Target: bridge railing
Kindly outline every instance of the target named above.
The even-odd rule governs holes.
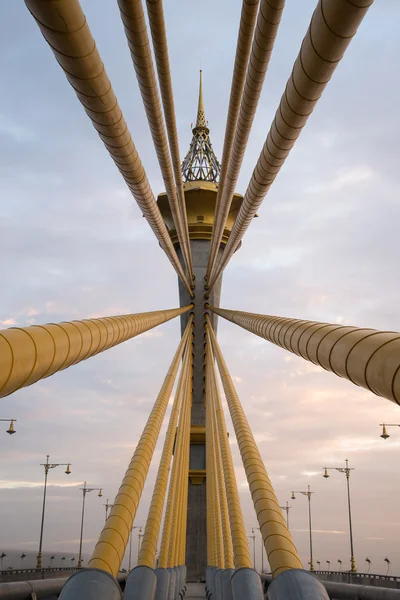
[[[395,587],[400,590],[400,576],[375,574],[371,573],[352,573],[348,571],[323,571],[315,571],[315,574],[319,576],[325,580],[364,585],[373,585],[377,586],[382,585],[385,587]]]

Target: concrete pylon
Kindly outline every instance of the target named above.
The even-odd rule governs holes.
[[[181,319],[182,333],[185,329],[190,315],[193,314],[193,396],[191,422],[187,530],[186,561],[188,582],[204,582],[207,562],[206,551],[206,483],[205,418],[205,308],[206,302],[219,308],[222,277],[220,277],[209,295],[205,281],[214,223],[214,216],[217,197],[220,166],[212,148],[207,121],[205,117],[201,75],[200,71],[200,86],[197,118],[189,151],[183,162],[182,171],[185,205],[182,209],[186,211],[194,278],[194,298],[190,297],[186,287],[178,280],[180,304],[181,308],[193,302],[193,309]],[[166,192],[158,196],[157,203],[180,261],[185,265]],[[243,199],[239,194],[234,194],[217,255],[217,264],[227,242]],[[208,313],[215,331],[217,324],[217,315]]]

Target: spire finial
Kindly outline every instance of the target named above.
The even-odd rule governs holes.
[[[207,126],[205,118],[204,103],[203,97],[202,76],[202,70],[200,70],[199,96],[198,105],[198,111],[197,118],[196,127],[205,127]]]
[[[189,150],[182,164],[182,172],[184,182],[202,180],[217,183],[220,171],[220,165],[213,151],[209,135],[209,130],[205,119],[202,80],[202,70],[200,70],[200,78],[198,108],[196,126],[192,129],[193,135]]]

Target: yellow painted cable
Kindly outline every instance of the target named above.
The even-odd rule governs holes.
[[[249,313],[241,311],[235,311],[210,307],[210,310],[255,334],[307,360],[376,394],[400,405],[400,332],[387,332],[341,325]]]
[[[213,392],[211,385],[209,400],[211,406],[210,409],[210,433],[211,437],[210,441],[212,449],[212,473],[211,473],[213,480],[213,508],[214,520],[215,542],[215,550],[216,566],[219,568],[224,568],[224,561],[223,538],[222,528],[221,505],[219,492],[218,473],[216,442],[216,433],[214,425],[212,400]]]
[[[220,246],[226,221],[228,217],[232,201],[256,111],[263,86],[273,48],[285,3],[285,0],[261,0],[255,30],[240,107],[234,139],[229,160],[227,175],[220,196],[220,205],[214,223],[210,254],[208,275],[209,287],[212,288],[215,282],[214,277],[217,254],[217,250]],[[221,186],[221,178],[220,176],[219,189]]]
[[[211,366],[212,374],[211,380],[212,384],[212,395],[211,393],[214,439],[214,444],[216,456],[217,472],[218,492],[220,500],[220,504],[223,546],[223,568],[234,568],[233,553],[232,539],[230,527],[224,470],[222,460],[220,435],[219,434],[216,413],[216,397],[219,393],[214,376],[214,366],[213,362]]]
[[[206,413],[205,417],[206,421],[206,506],[207,528],[207,566],[217,566],[216,547],[214,510],[215,510],[214,499],[214,494],[213,461],[212,437],[211,420],[211,404],[209,400],[211,393],[211,375],[209,366],[210,360],[208,347],[206,350],[206,384],[205,391]]]
[[[101,533],[89,563],[88,567],[102,569],[116,576],[119,571],[132,528],[138,506],[160,430],[171,394],[183,351],[191,331],[191,324],[189,321],[152,410],[113,504],[106,523]]]
[[[214,219],[214,229],[212,237],[206,277],[209,278],[210,274],[215,262],[220,242],[219,234],[216,230],[219,225],[219,217],[221,210],[221,202],[227,181],[228,170],[237,124],[245,79],[251,48],[259,3],[259,0],[243,0],[237,40],[234,68],[232,78],[230,97],[227,116],[220,174],[219,180]]]
[[[221,446],[221,451],[225,480],[228,507],[230,528],[233,548],[234,566],[237,570],[245,567],[252,568],[252,563],[250,555],[247,536],[240,501],[231,451],[227,431],[225,418],[219,393],[215,395],[216,409],[216,416],[218,428],[218,434]],[[212,371],[213,381],[216,390],[218,390],[214,363],[213,360],[211,363],[213,367]],[[210,352],[212,357],[211,341],[207,325],[206,329],[207,335],[207,343],[210,348]]]
[[[188,229],[184,230],[181,209],[178,199],[169,151],[162,109],[157,84],[142,3],[142,0],[118,0],[121,15],[129,47],[152,137],[163,179],[173,219],[184,259],[191,279],[192,279],[192,267]]]
[[[302,568],[301,562],[282,513],[272,485],[269,478],[256,443],[224,360],[209,319],[207,314],[208,329],[211,339],[234,428],[251,494],[273,577],[286,570],[294,568]]]
[[[187,382],[187,378],[185,378],[185,384],[183,390],[183,400],[177,433],[176,466],[176,495],[172,513],[172,529],[168,554],[168,567],[173,567],[178,565],[178,548],[180,541],[180,526],[182,514],[182,503],[183,485],[182,478],[184,454],[186,427],[186,417],[188,409]]]
[[[183,227],[185,236],[188,236],[188,225],[185,196],[184,192],[179,145],[176,120],[170,66],[169,62],[168,47],[162,0],[147,0],[147,11],[151,32],[159,83],[172,161],[178,198],[182,216]],[[190,242],[188,249],[191,262],[190,246]]]
[[[223,270],[232,257],[260,206],[301,132],[356,32],[373,0],[319,0],[284,92],[275,116],[249,183],[232,231],[218,266],[213,276],[213,282],[217,281]]]
[[[177,462],[178,446],[180,442],[180,437],[178,440],[178,430],[177,428],[174,440],[174,455],[169,484],[167,502],[160,548],[158,566],[161,568],[166,568],[170,566],[170,557],[169,553],[170,549],[170,545],[173,529],[173,515],[177,494],[178,460]],[[179,417],[180,419],[185,406],[184,389],[185,391],[186,372],[184,378],[182,379],[181,390],[182,398],[180,408],[180,413]],[[188,367],[186,363],[185,368],[185,372]]]
[[[155,559],[164,506],[172,457],[172,453],[182,396],[181,391],[187,367],[188,362],[192,352],[190,336],[188,342],[185,352],[184,359],[176,392],[167,430],[163,449],[148,515],[138,561],[138,565],[154,568],[155,564]],[[193,317],[192,315],[188,323],[192,325]]]
[[[188,409],[186,419],[186,429],[185,452],[185,461],[183,473],[184,480],[183,483],[183,505],[181,521],[181,539],[179,547],[179,554],[178,565],[186,565],[186,543],[187,525],[188,503],[189,466],[190,460],[190,431],[191,419],[192,397],[192,362],[189,367],[188,382],[187,394],[188,396]]]
[[[55,2],[46,0],[25,0],[26,5],[33,16],[73,89],[130,190],[167,256],[190,294],[191,290],[154,197],[150,184],[123,116],[80,4],[78,0],[59,0]]]
[[[13,327],[5,330],[0,330],[0,397],[6,396],[41,379],[46,378],[77,363],[123,342],[188,311],[193,305],[183,308],[99,318],[53,324],[35,325],[24,328]]]

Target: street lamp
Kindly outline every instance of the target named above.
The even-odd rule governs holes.
[[[2,419],[4,418],[0,419],[1,422],[9,422],[9,427],[6,431],[7,433],[11,435],[15,433],[16,433],[14,426],[14,424],[17,420],[13,418],[9,419]]]
[[[368,568],[367,573],[371,572],[370,571],[371,565],[371,560],[367,557],[365,560],[365,561],[368,565]]]
[[[40,465],[44,466],[45,476],[44,488],[43,503],[42,511],[41,528],[40,534],[39,549],[37,557],[37,563],[36,568],[41,570],[42,566],[42,553],[43,531],[44,525],[45,507],[46,499],[47,483],[47,479],[49,470],[55,468],[59,466],[66,466],[65,474],[69,475],[71,473],[70,468],[70,463],[49,463],[49,455],[46,455],[46,463]]]
[[[318,570],[320,570],[320,568],[321,562],[318,560],[316,561],[318,566]]]
[[[286,511],[286,515],[287,527],[289,530],[289,510],[293,507],[290,507],[288,501],[286,501],[286,506],[280,506],[281,509]]]
[[[337,562],[339,563],[339,573],[341,570],[342,564],[342,560],[340,559],[339,558]]]
[[[26,554],[24,553],[22,553],[20,557],[21,561],[21,568],[23,565],[23,561],[25,557],[26,559]]]
[[[98,491],[98,497],[102,497],[102,488],[90,488],[86,487],[86,482],[84,482],[83,488],[80,488],[83,494],[82,511],[81,521],[80,542],[77,568],[81,568],[82,564],[82,548],[83,536],[84,516],[85,502],[86,494],[92,491]]]
[[[54,559],[55,559],[55,556],[51,556],[50,559],[50,563],[49,568],[52,568],[52,564]]]
[[[105,505],[104,503],[105,509],[105,521],[107,521],[108,515],[108,511],[113,505],[108,502],[108,500],[107,498]]]
[[[328,573],[330,570],[330,564],[331,564],[329,560],[326,561],[326,562],[328,566]]]
[[[314,492],[310,492],[310,485],[308,485],[308,491],[292,491],[291,494],[291,499],[294,500],[296,499],[295,493],[299,493],[303,495],[307,496],[308,500],[309,510],[309,535],[310,557],[310,571],[314,571],[313,559],[312,540],[312,531],[311,508],[311,496]]]
[[[389,557],[385,557],[384,561],[387,563],[387,568],[386,577],[389,573],[390,567],[390,563],[391,561],[387,558]]]
[[[73,564],[75,561],[75,557],[71,557],[71,566],[73,566]]]
[[[251,538],[253,541],[253,567],[255,571],[256,569],[256,552],[255,541],[256,537],[255,532],[255,528],[252,528],[252,535],[248,537]]]
[[[350,541],[351,559],[350,558],[351,568],[350,570],[353,574],[357,571],[355,563],[354,554],[353,540],[352,525],[351,508],[350,493],[350,484],[349,486],[350,472],[355,468],[349,468],[348,463],[348,459],[345,460],[346,465],[344,468],[330,467],[331,468],[323,467],[324,471],[323,478],[329,478],[328,470],[335,470],[346,475],[347,489],[348,502],[349,522]]]
[[[140,539],[142,530],[142,526],[133,526],[131,530],[130,539],[129,558],[128,570],[130,571],[131,569],[132,549],[132,536],[133,530],[138,529],[139,529],[139,533],[138,550],[138,555],[139,557],[140,547]]]
[[[385,440],[391,436],[387,433],[386,427],[400,427],[400,424],[387,424],[383,423],[379,425],[382,426],[382,434],[379,436]]]
[[[261,575],[264,571],[264,546],[262,534],[261,529],[258,527],[256,527],[252,529],[252,530],[254,534],[254,529],[256,529],[260,531],[261,541]]]
[[[64,557],[61,558],[62,568],[64,565],[64,561],[67,559]]]
[[[2,569],[3,571],[3,559],[7,556],[3,551],[0,556],[1,571]]]

